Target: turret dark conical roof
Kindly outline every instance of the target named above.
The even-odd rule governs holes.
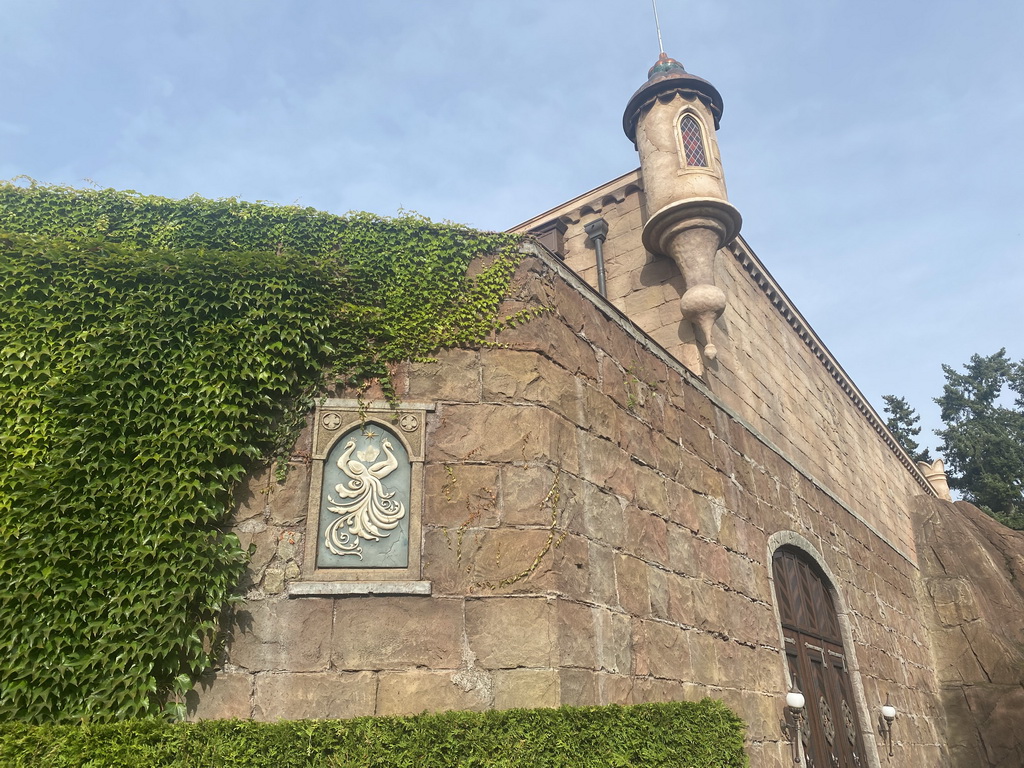
[[[672,91],[678,91],[700,99],[713,113],[716,131],[719,127],[723,108],[722,97],[715,87],[708,81],[687,72],[681,63],[662,52],[657,61],[648,71],[648,80],[631,97],[623,116],[623,128],[630,140],[635,142],[635,133],[637,120],[642,109],[655,98]]]

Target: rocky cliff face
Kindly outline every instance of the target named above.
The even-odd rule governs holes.
[[[947,719],[947,735],[953,767],[962,768],[985,766],[1019,768],[1024,764],[1024,549],[1024,534],[1005,528],[971,504],[920,497],[915,500],[917,539],[924,588],[931,602],[936,663]]]

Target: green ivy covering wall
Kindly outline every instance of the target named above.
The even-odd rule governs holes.
[[[428,356],[441,347],[485,342],[501,324],[496,314],[517,261],[516,238],[434,223],[415,217],[335,216],[307,209],[192,198],[175,201],[128,193],[5,184],[0,186],[0,631],[0,718],[42,722],[121,719],[158,712],[172,687],[187,687],[216,654],[217,624],[248,559],[225,526],[233,486],[255,464],[282,449],[326,376],[355,387],[377,377],[386,385],[390,364]],[[489,266],[471,280],[465,275],[471,259],[494,253]]]
[[[412,717],[363,718],[345,721],[306,721],[270,723],[223,721],[172,724],[150,720],[95,726],[0,726],[0,768],[66,768],[89,765],[111,768],[209,768],[485,768],[744,768],[749,764],[743,750],[743,723],[721,703],[707,698],[701,702],[486,712],[453,712]]]

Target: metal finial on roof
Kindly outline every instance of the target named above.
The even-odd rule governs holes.
[[[659,46],[659,52],[664,54],[664,49],[660,27],[660,22],[658,17],[658,13],[657,9],[656,0],[652,0],[652,5],[653,7]]]

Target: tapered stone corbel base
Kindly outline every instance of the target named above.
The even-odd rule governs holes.
[[[703,354],[706,359],[713,360],[717,355],[717,349],[713,341],[714,324],[726,308],[726,296],[714,282],[715,258],[718,250],[731,241],[737,235],[741,222],[740,214],[728,202],[715,199],[693,199],[672,204],[655,213],[645,225],[642,236],[645,247],[651,252],[671,257],[681,272],[687,287],[679,302],[682,318],[692,323],[703,337]]]

